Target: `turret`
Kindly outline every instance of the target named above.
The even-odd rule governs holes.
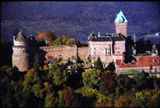
[[[18,32],[16,36],[13,37],[13,45],[12,50],[13,48],[12,61],[12,65],[13,67],[17,67],[19,70],[19,71],[23,72],[28,70],[29,68],[29,54],[27,50],[27,40],[25,36],[23,36],[22,32]]]
[[[27,40],[25,36],[24,37],[21,30],[20,32],[18,32],[16,36],[13,36],[13,42],[14,46],[26,46]]]

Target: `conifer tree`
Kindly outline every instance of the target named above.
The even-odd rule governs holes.
[[[94,67],[99,70],[103,70],[103,64],[99,56],[96,62],[95,60]]]

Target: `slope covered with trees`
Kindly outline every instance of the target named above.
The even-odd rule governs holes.
[[[115,73],[114,63],[109,64],[108,67],[104,68],[101,63],[100,58],[95,65],[89,65],[92,67],[85,67],[85,62],[77,62],[76,64],[69,60],[65,63],[56,62],[37,67],[30,68],[26,73],[18,72],[17,68],[13,68],[10,66],[4,66],[0,67],[0,104],[1,108],[12,107],[27,107],[25,108],[32,107],[71,107],[123,107],[154,108],[160,108],[159,100],[160,102],[160,79],[155,77],[151,77],[147,74],[142,72],[143,73],[135,74],[132,78],[125,74],[119,75]],[[103,67],[98,69],[97,67]],[[132,70],[132,73],[136,72]],[[89,62],[86,63],[90,64]]]

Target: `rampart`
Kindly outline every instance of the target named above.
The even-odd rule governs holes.
[[[45,47],[40,47],[40,49],[46,52],[45,58],[48,60],[61,58],[65,60],[67,60],[69,58],[73,58],[77,57],[77,55],[82,59],[84,60],[85,59],[88,57],[88,47],[84,47],[70,46],[60,46],[58,47],[49,46]]]

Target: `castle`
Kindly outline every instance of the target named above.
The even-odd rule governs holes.
[[[151,55],[145,56],[135,56],[136,62],[128,64],[124,63],[124,53],[128,52],[128,49],[126,52],[126,39],[128,35],[128,22],[125,16],[121,10],[117,15],[114,22],[115,24],[115,33],[107,34],[103,34],[103,35],[99,33],[98,34],[92,33],[88,36],[88,46],[83,47],[71,46],[61,46],[56,48],[51,46],[48,46],[40,47],[40,49],[46,52],[45,58],[48,61],[58,58],[64,58],[62,59],[66,60],[69,58],[74,58],[78,55],[83,60],[90,56],[92,61],[96,60],[99,56],[100,57],[103,63],[106,64],[113,62],[115,63],[117,72],[121,72],[126,70],[129,69],[143,70],[148,71],[153,70],[160,71],[160,56],[156,55],[158,54],[156,52],[152,57]],[[29,68],[28,55],[27,49],[27,45],[25,41],[26,39],[22,34],[20,31],[14,39],[13,53],[12,58],[12,62],[13,66],[17,66],[20,71],[25,71]],[[136,54],[136,52],[133,53]]]

